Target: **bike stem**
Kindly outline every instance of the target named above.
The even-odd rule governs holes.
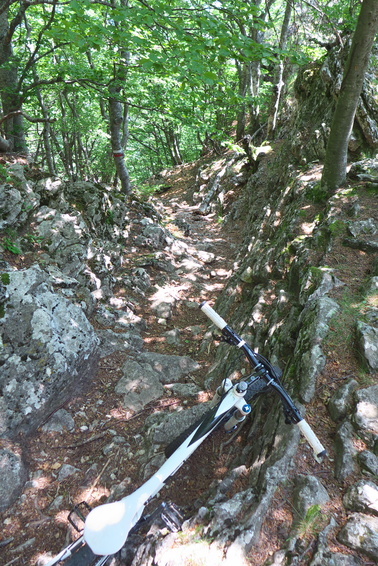
[[[277,392],[283,404],[286,415],[293,424],[297,424],[303,434],[313,449],[315,458],[318,462],[326,455],[326,451],[307,422],[303,418],[289,395],[268,370],[258,359],[255,352],[249,346],[226,322],[206,301],[199,305],[201,309],[216,326],[220,329],[225,340],[232,345],[234,345],[243,351],[249,361],[254,368],[255,374],[266,382],[266,384]]]
[[[297,424],[302,418],[298,410],[288,394],[280,385],[267,369],[257,358],[255,353],[245,341],[232,329],[227,325],[221,329],[225,340],[232,345],[234,345],[243,351],[248,360],[254,368],[255,372],[255,375],[264,380],[268,386],[275,390],[280,397],[289,417],[293,423]]]

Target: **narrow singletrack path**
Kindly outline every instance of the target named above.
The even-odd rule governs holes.
[[[30,479],[21,498],[3,514],[2,564],[9,566],[13,564],[40,565],[46,562],[46,553],[55,554],[75,535],[66,518],[73,505],[83,500],[94,506],[111,498],[120,497],[140,486],[146,418],[158,411],[174,411],[208,399],[203,383],[214,352],[201,351],[200,344],[209,324],[196,305],[203,300],[215,301],[234,269],[239,234],[236,226],[227,226],[213,213],[202,216],[192,199],[197,167],[185,166],[171,171],[165,180],[171,189],[151,199],[151,203],[158,212],[167,237],[157,248],[146,243],[143,231],[146,223],[138,208],[130,229],[130,245],[126,247],[122,271],[118,274],[114,294],[107,304],[98,306],[92,322],[98,333],[115,333],[122,331],[107,323],[103,313],[117,309],[131,309],[143,322],[139,335],[143,340],[143,351],[175,355],[189,356],[202,366],[192,379],[202,392],[190,398],[172,394],[168,387],[165,395],[139,413],[125,409],[115,387],[122,375],[122,366],[130,354],[137,356],[137,352],[128,346],[111,348],[100,360],[97,373],[86,391],[80,393],[68,403],[26,443]],[[217,460],[216,445],[211,445],[213,457],[209,458],[209,447],[196,458],[195,469],[190,469],[188,462],[172,483],[168,494],[172,500],[188,508],[209,486],[210,481],[225,471],[224,456]],[[142,290],[123,285],[123,281],[136,271],[138,277],[148,277],[148,285]],[[169,304],[169,316],[160,316],[159,305]]]

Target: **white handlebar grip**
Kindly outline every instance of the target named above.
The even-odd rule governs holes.
[[[205,302],[200,305],[201,309],[216,326],[221,330],[227,326],[227,324],[221,316],[216,313],[216,311]]]
[[[317,461],[321,461],[322,458],[327,454],[325,449],[307,422],[303,419],[297,423],[298,426],[313,450]]]

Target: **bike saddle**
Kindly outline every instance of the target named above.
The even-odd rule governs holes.
[[[110,555],[114,554],[120,550],[124,544],[131,529],[139,519],[144,509],[144,501],[141,501],[141,494],[135,492],[118,501],[98,506],[89,513],[86,519],[84,529],[84,539],[94,553],[98,555]]]

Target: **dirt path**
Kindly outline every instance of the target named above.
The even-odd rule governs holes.
[[[171,411],[208,397],[206,392],[190,400],[171,395],[170,391],[138,415],[124,409],[120,397],[115,391],[115,386],[122,375],[121,368],[129,352],[118,350],[101,359],[97,374],[89,390],[73,399],[62,408],[66,421],[56,432],[41,427],[32,440],[25,443],[30,479],[19,501],[4,513],[1,549],[3,566],[44,564],[44,552],[57,553],[69,540],[74,533],[67,520],[67,514],[74,504],[84,500],[92,506],[105,501],[117,486],[117,498],[140,486],[141,435],[146,417],[157,411]],[[184,167],[176,170],[165,181],[172,187],[153,202],[161,215],[163,224],[173,233],[173,244],[156,251],[141,245],[141,224],[133,224],[135,232],[130,235],[131,247],[125,255],[123,272],[119,274],[114,298],[128,302],[136,315],[146,322],[147,326],[141,334],[146,350],[165,354],[188,355],[201,364],[201,370],[194,375],[196,384],[202,386],[212,354],[200,352],[200,344],[207,327],[207,320],[194,303],[206,300],[215,301],[232,271],[236,250],[237,228],[226,230],[213,213],[207,216],[198,215],[198,207],[191,202],[193,171]],[[205,454],[197,470],[185,467],[170,488],[171,499],[188,508],[209,485],[209,480],[225,469]],[[132,292],[122,286],[122,277],[137,266],[147,272],[151,285],[144,294]],[[169,318],[160,317],[152,308],[168,297],[172,309]],[[93,319],[98,330],[106,330],[106,326]],[[175,337],[172,344],[166,335],[171,332]]]

